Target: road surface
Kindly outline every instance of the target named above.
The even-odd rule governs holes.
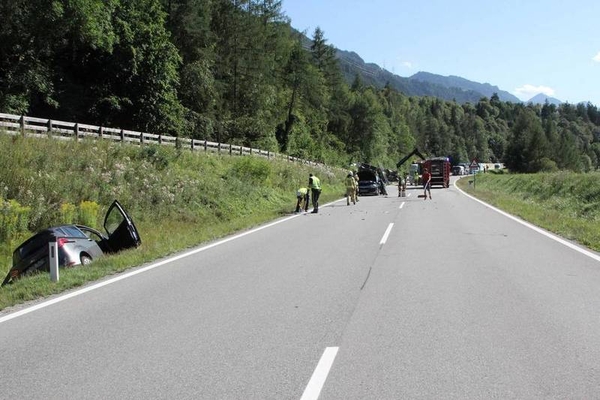
[[[396,187],[388,186],[389,196],[361,197],[357,205],[346,206],[345,199],[323,207],[318,214],[299,214],[141,268],[19,311],[0,314],[0,398],[7,399],[344,399],[600,399],[600,262],[483,205],[454,188],[433,188],[433,200],[418,199],[419,189],[409,187],[407,197],[397,197]]]

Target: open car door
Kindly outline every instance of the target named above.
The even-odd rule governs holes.
[[[108,236],[108,246],[110,252],[118,252],[125,249],[137,247],[141,244],[141,239],[137,230],[132,220],[117,200],[115,200],[110,207],[105,217],[104,226]]]

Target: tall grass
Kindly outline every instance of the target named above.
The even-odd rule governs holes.
[[[475,186],[467,184],[472,177],[464,178],[459,181],[459,186],[471,194],[487,202],[559,235],[578,242],[596,251],[600,251],[600,172],[583,173],[561,172],[552,173],[524,174],[477,174]]]
[[[11,266],[11,251],[34,232],[52,225],[75,222],[101,229],[103,216],[114,199],[118,199],[135,221],[143,241],[141,248],[95,261],[90,268],[75,268],[61,272],[61,282],[50,284],[46,275],[24,279],[0,289],[0,309],[13,304],[70,288],[105,275],[117,272],[275,218],[294,211],[296,189],[307,184],[309,172],[317,174],[323,183],[323,201],[339,198],[345,191],[343,183],[344,171],[327,170],[300,164],[254,156],[232,156],[198,152],[154,145],[141,147],[93,140],[76,142],[17,137],[0,134],[0,202],[16,204],[25,216],[18,228],[0,238],[0,274],[2,279]]]

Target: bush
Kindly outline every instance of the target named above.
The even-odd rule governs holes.
[[[544,172],[557,172],[558,168],[556,162],[546,157],[542,157],[536,164],[536,167],[538,167],[534,169],[537,171]]]
[[[31,210],[29,207],[24,207],[14,200],[6,201],[1,199],[0,204],[0,241],[8,241],[20,233],[26,232],[29,219],[29,215]]]
[[[248,182],[254,184],[264,184],[270,181],[272,170],[272,163],[268,160],[256,157],[241,157],[235,161],[231,171],[232,175],[244,182]]]
[[[76,211],[76,206],[70,203],[63,203],[60,207],[61,223],[67,224],[71,224],[74,223]]]
[[[78,222],[83,225],[94,227],[96,226],[98,219],[98,213],[100,206],[96,203],[92,201],[82,201],[79,206]]]

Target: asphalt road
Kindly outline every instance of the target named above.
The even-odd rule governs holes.
[[[389,196],[361,197],[357,205],[346,206],[345,199],[322,208],[318,214],[301,214],[228,239],[122,275],[20,311],[0,314],[0,399],[303,399],[600,399],[600,258],[576,251],[473,200],[456,189],[433,189],[433,200],[417,199],[420,190],[409,188],[408,197],[398,198],[396,188],[389,186]]]

